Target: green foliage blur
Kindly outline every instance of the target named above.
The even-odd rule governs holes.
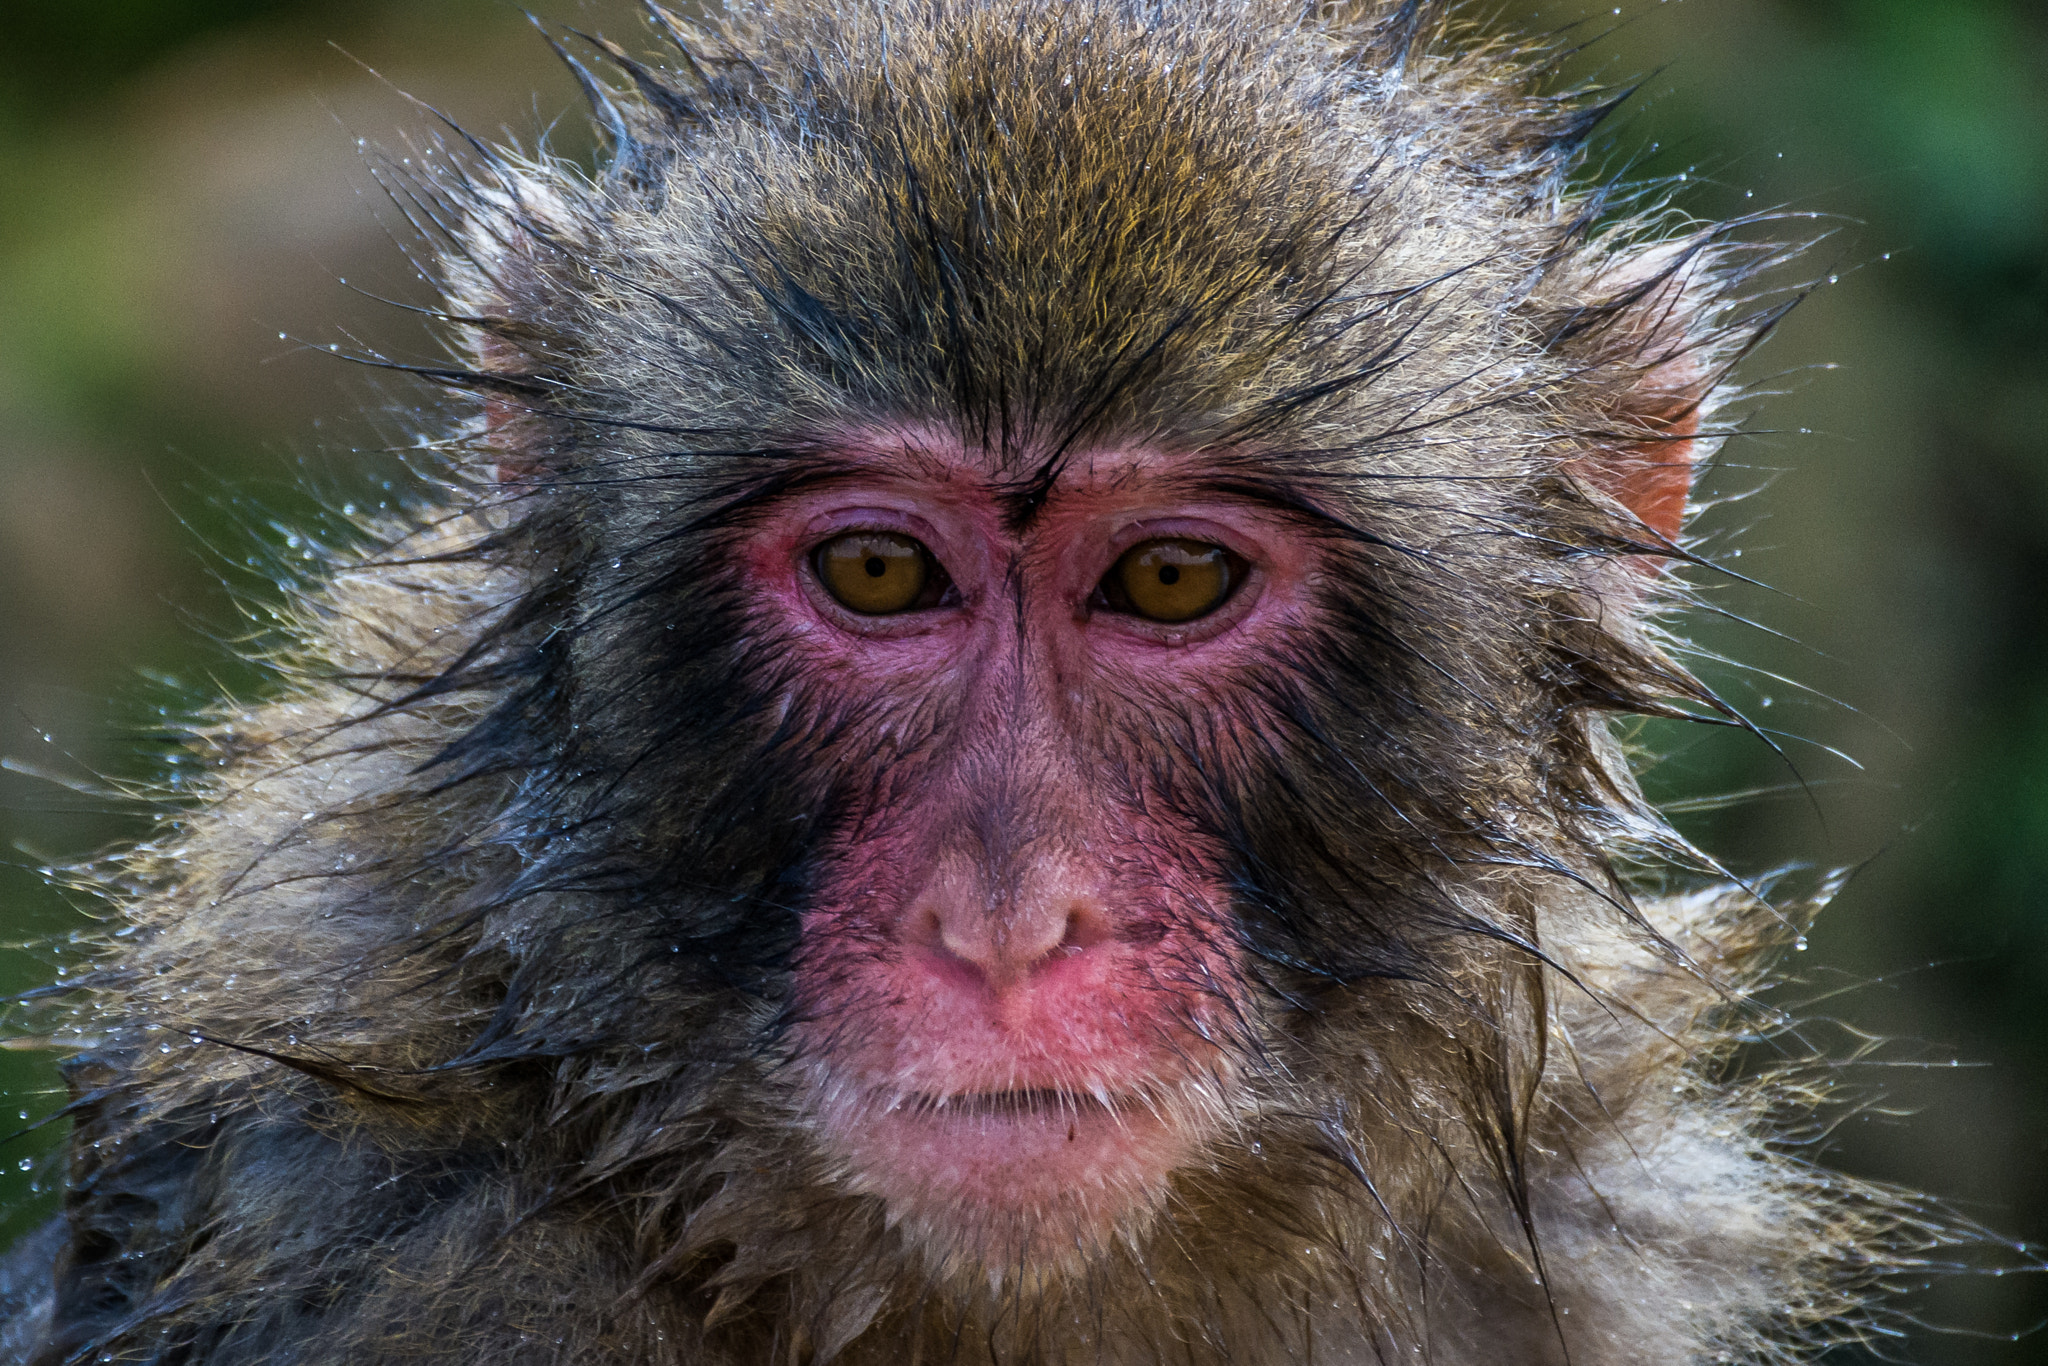
[[[1670,179],[1682,207],[1705,218],[1778,210],[1804,215],[1758,232],[1823,238],[1804,260],[1814,290],[1745,373],[1768,398],[1710,476],[1699,532],[1728,569],[1689,624],[1711,681],[1778,740],[1653,726],[1649,783],[1699,842],[1744,876],[1801,864],[1857,870],[1799,954],[1780,1002],[1805,1007],[1855,1103],[1817,1147],[1842,1168],[1948,1196],[1957,1211],[2013,1238],[2048,1241],[2048,8],[2021,0],[1510,0],[1499,22],[1566,35],[1574,78],[1622,85],[1652,73],[1607,132],[1600,171]],[[51,982],[62,959],[53,944],[92,924],[93,910],[49,889],[37,870],[144,830],[130,785],[161,778],[177,720],[217,696],[264,686],[233,649],[301,551],[287,539],[320,505],[382,498],[403,447],[442,418],[438,400],[321,354],[326,343],[356,340],[401,356],[433,356],[435,341],[380,298],[421,300],[394,215],[364,174],[355,139],[395,149],[428,119],[397,92],[413,92],[477,131],[588,145],[572,86],[512,6],[481,0],[40,0],[10,7],[0,34],[0,705],[0,994]],[[2048,1317],[2048,1275],[1949,1277],[1919,1297],[1885,1358],[1989,1366],[2048,1360],[2048,1333],[2010,1336]],[[0,1238],[52,1211],[61,1084],[51,1058],[0,1051]],[[559,0],[544,15],[623,36],[638,32],[623,0]]]

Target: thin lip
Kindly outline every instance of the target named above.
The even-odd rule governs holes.
[[[1058,1087],[1019,1087],[996,1090],[948,1093],[910,1092],[875,1097],[880,1114],[926,1120],[966,1119],[1023,1122],[1058,1120],[1063,1122],[1089,1118],[1119,1119],[1139,1105],[1136,1099],[1102,1090],[1082,1091]]]

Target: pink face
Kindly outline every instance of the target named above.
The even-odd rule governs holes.
[[[1248,684],[1310,620],[1311,546],[1281,512],[1220,491],[1191,459],[1138,449],[1073,458],[1019,530],[1016,488],[956,444],[895,439],[851,456],[854,472],[783,500],[749,532],[744,568],[791,655],[787,676],[806,680],[788,706],[858,717],[852,795],[813,889],[796,963],[797,1044],[818,1140],[851,1189],[871,1194],[941,1259],[993,1269],[1084,1255],[1161,1204],[1170,1176],[1234,1118],[1243,988],[1221,841],[1206,830],[1189,792],[1188,770],[1227,782],[1252,713]],[[852,573],[881,564],[860,546],[926,554],[924,587],[910,606],[886,612],[851,608],[820,548],[855,545]],[[1162,717],[1196,738],[1204,758],[1161,761]],[[1168,560],[1211,546],[1206,586],[1156,563],[1163,542]],[[1124,593],[1125,569],[1149,553],[1143,587],[1163,578],[1181,597]]]

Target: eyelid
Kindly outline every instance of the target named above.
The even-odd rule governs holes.
[[[1197,515],[1183,514],[1148,514],[1116,526],[1103,544],[1106,552],[1105,572],[1134,547],[1150,540],[1188,540],[1216,544],[1253,567],[1266,559],[1260,542],[1233,524]]]
[[[814,547],[836,536],[868,532],[904,535],[917,540],[938,556],[937,544],[945,539],[928,519],[911,510],[879,504],[841,508],[812,517],[806,524],[800,540],[807,547]]]

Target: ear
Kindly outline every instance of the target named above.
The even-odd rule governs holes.
[[[444,307],[458,328],[471,365],[469,388],[483,405],[481,454],[500,483],[530,483],[558,461],[566,425],[550,398],[561,391],[562,339],[548,325],[576,295],[575,267],[583,252],[582,210],[553,188],[537,182],[512,163],[493,159],[464,179],[440,184],[437,189],[452,202],[456,220],[441,255]]]
[[[528,483],[543,471],[552,445],[552,422],[541,412],[533,398],[509,389],[484,389],[483,394],[484,444],[495,460],[495,474],[499,484]],[[525,379],[532,369],[532,361],[517,345],[482,330],[475,347],[479,370],[486,375]]]
[[[1588,450],[1567,461],[1570,472],[1593,493],[1630,515],[1646,533],[1643,540],[1677,549],[1698,460],[1709,442],[1702,437],[1702,416],[1723,371],[1712,320],[1717,305],[1710,266],[1697,244],[1679,243],[1649,249],[1598,277],[1589,309],[1598,320],[1584,329],[1578,346],[1592,345],[1585,369],[1595,388],[1598,416]]]
[[[1575,463],[1575,473],[1635,517],[1658,540],[1675,548],[1685,520],[1699,450],[1700,414],[1708,383],[1697,369],[1673,360],[1646,375],[1644,388],[1635,395],[1642,401],[1623,416],[1622,431],[1639,439],[1621,441]]]

